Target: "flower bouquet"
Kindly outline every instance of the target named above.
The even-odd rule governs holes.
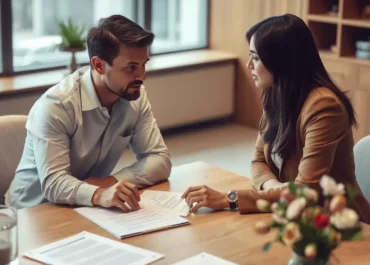
[[[266,234],[272,229],[277,229],[277,236],[275,241],[266,243],[262,249],[267,252],[273,242],[279,242],[292,248],[293,250],[293,256],[289,263],[293,265],[308,264],[330,264],[331,252],[340,245],[342,241],[362,240],[362,231],[359,220],[358,214],[353,210],[347,207],[347,200],[349,204],[357,194],[352,187],[348,186],[346,191],[344,184],[337,184],[335,180],[328,176],[324,175],[319,182],[323,192],[324,207],[318,205],[319,195],[316,190],[311,189],[305,186],[298,185],[292,182],[288,184],[288,189],[284,189],[281,193],[279,201],[271,204],[265,200],[257,200],[257,208],[261,211],[272,212],[272,222],[268,223],[263,221],[257,222],[254,227],[255,231],[260,234]]]

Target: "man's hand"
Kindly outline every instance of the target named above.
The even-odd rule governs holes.
[[[127,212],[140,209],[138,201],[140,201],[140,195],[136,186],[135,185],[124,181],[121,181],[108,188],[98,188],[94,194],[92,200],[93,205],[97,205],[106,208],[114,207],[115,206],[121,208],[123,212]],[[126,202],[129,207],[125,204]]]
[[[227,194],[212,189],[207,186],[203,185],[204,186],[199,186],[191,187],[186,190],[182,196],[182,198],[186,200],[187,203],[191,209],[191,212],[195,212],[201,207],[208,207],[216,210],[225,208],[229,207],[229,202],[227,198]]]

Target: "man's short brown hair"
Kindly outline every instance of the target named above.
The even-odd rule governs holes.
[[[87,38],[87,42],[88,52],[90,60],[93,56],[97,56],[103,59],[110,65],[112,65],[113,59],[118,55],[121,45],[128,47],[147,47],[151,45],[154,39],[154,34],[144,29],[136,23],[121,15],[113,15],[109,17],[99,20],[98,26],[90,29]]]

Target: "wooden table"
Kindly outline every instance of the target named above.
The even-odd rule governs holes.
[[[160,231],[124,239],[122,242],[164,254],[165,258],[154,264],[171,264],[204,251],[239,264],[263,264],[286,265],[291,255],[291,249],[275,244],[269,252],[263,254],[261,250],[264,243],[274,238],[274,233],[264,236],[257,235],[253,230],[253,225],[256,221],[270,218],[270,214],[257,214],[241,215],[237,212],[221,211],[211,213],[210,209],[200,209],[197,214],[192,214],[187,218],[191,221],[191,225]],[[119,240],[112,235],[73,211],[72,207],[58,206],[47,203],[32,208],[19,210],[19,245],[21,254],[27,251],[78,233],[84,230],[99,235],[116,240]],[[182,192],[189,186],[205,184],[221,191],[227,191],[233,189],[247,189],[252,187],[249,180],[223,169],[200,162],[196,162],[173,168],[169,181],[150,188],[154,190],[160,190]],[[343,243],[339,249],[335,251],[335,255],[343,264],[359,265],[370,264],[370,253],[369,249],[370,235],[370,226],[364,224],[364,241]],[[22,257],[19,263],[29,265],[38,263]]]

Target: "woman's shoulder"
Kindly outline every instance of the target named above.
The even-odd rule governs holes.
[[[338,103],[341,103],[337,95],[330,89],[326,87],[319,87],[314,89],[308,94],[308,95],[305,101],[305,104],[311,103],[311,102],[319,100],[323,100],[334,101]]]
[[[330,115],[330,116],[334,115],[338,117],[342,116],[346,121],[348,118],[348,114],[344,105],[337,95],[333,91],[326,87],[318,87],[311,91],[307,97],[301,111],[301,116],[302,120],[309,120],[314,117],[318,115]]]

